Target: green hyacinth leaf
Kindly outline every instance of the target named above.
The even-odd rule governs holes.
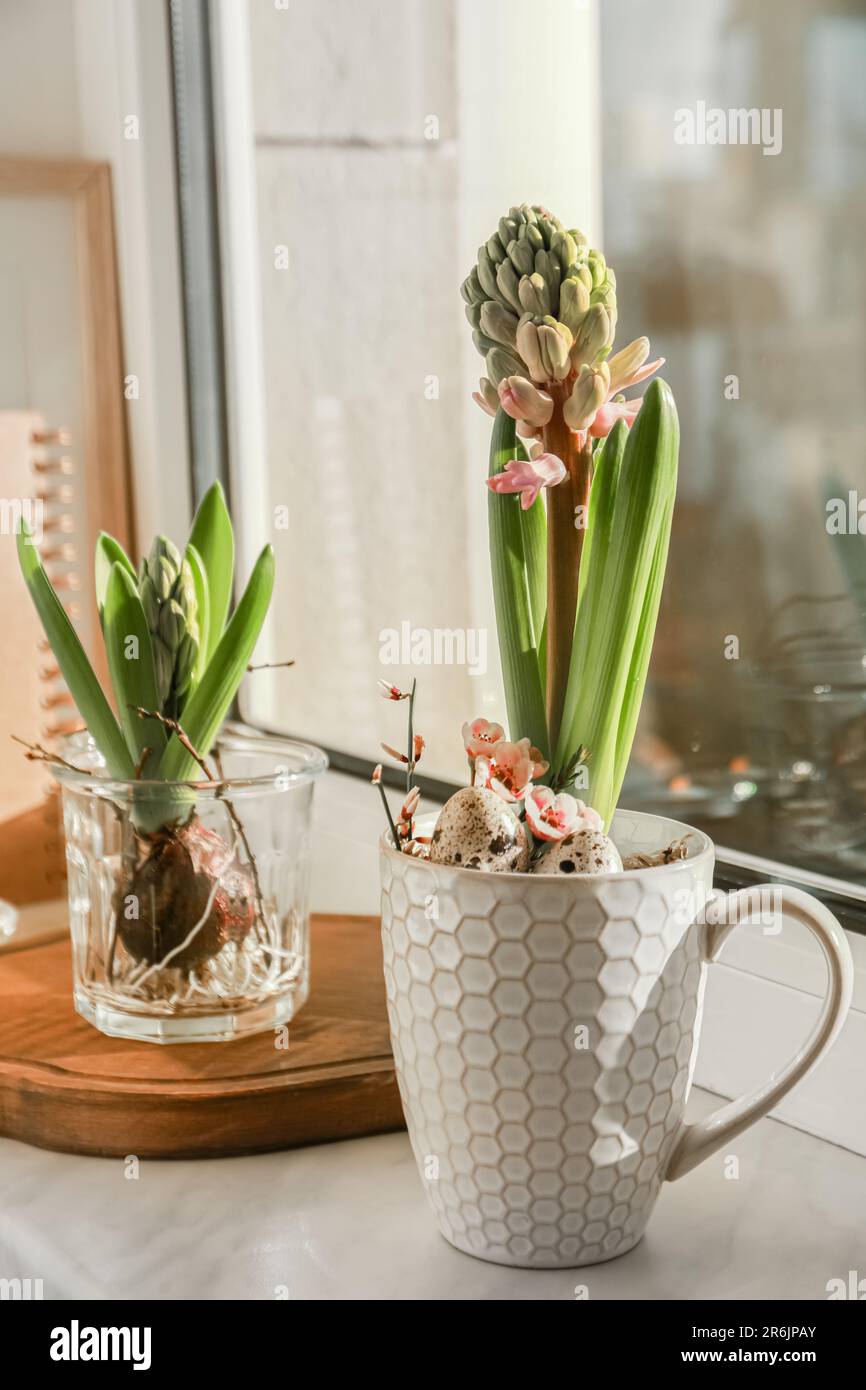
[[[221,485],[217,482],[210,487],[199,505],[188,540],[200,556],[207,578],[209,605],[209,616],[206,659],[210,660],[224,632],[231,599],[234,571],[234,541],[232,525]]]
[[[589,749],[587,800],[609,825],[625,772],[650,657],[662,585],[676,484],[679,431],[675,405],[668,385],[656,379],[647,389],[642,409],[625,443],[624,427],[618,426],[597,458],[598,470],[590,497],[589,523],[582,565],[573,653],[555,765],[561,768],[582,743]]]
[[[137,766],[147,750],[151,753],[142,766],[142,776],[148,778],[156,767],[167,741],[164,727],[155,719],[145,720],[135,713],[137,708],[159,711],[150,634],[136,583],[122,564],[114,563],[110,571],[105,593],[103,624],[105,646],[120,723],[130,755]]]
[[[22,573],[64,680],[80,714],[104,759],[110,775],[123,779],[131,778],[135,770],[120,728],[74,628],[44,570],[36,547],[23,524],[17,532],[17,552]]]
[[[668,516],[662,521],[633,651],[632,663],[628,675],[617,734],[612,786],[613,804],[615,805],[625,776],[640,712],[653,643],[661,597],[668,554],[673,505],[673,496]]]
[[[97,607],[101,621],[105,600],[105,595],[111,570],[114,564],[120,564],[137,584],[137,577],[135,568],[122,546],[115,538],[102,531],[97,540],[95,550],[95,587]]]
[[[197,685],[207,665],[208,657],[208,638],[210,622],[210,600],[207,574],[202,557],[193,543],[188,542],[185,552],[185,558],[192,574],[196,598],[196,611],[198,630],[198,643],[192,679],[187,700]]]

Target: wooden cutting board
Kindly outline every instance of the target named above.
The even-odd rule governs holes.
[[[72,1006],[70,946],[67,938],[0,954],[0,1134],[46,1148],[90,1155],[151,1158],[214,1157],[279,1149],[394,1130],[404,1125],[390,1048],[378,921],[369,918],[320,916],[312,918],[312,983],[309,1001],[289,1026],[289,1049],[276,1050],[273,1031],[231,1043],[159,1045],[107,1038],[77,1016]]]

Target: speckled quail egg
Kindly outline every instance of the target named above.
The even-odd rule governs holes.
[[[622,871],[623,866],[620,854],[612,840],[601,831],[589,830],[579,830],[552,844],[549,849],[533,866],[533,872],[541,874],[592,875]]]
[[[525,829],[508,805],[493,791],[479,787],[465,787],[454,794],[443,807],[433,831],[430,848],[430,862],[475,869],[489,873],[526,870],[529,862],[529,847]]]

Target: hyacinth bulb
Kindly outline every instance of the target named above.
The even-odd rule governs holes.
[[[125,949],[137,961],[185,971],[203,966],[231,942],[241,944],[253,925],[256,909],[255,888],[252,872],[226,840],[194,817],[185,825],[153,836],[139,865],[122,885],[123,902],[116,904],[119,935]]]

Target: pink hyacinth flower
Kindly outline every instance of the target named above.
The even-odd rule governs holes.
[[[645,380],[656,372],[666,362],[663,357],[641,364],[631,371],[621,371],[628,359],[640,361],[642,353],[632,356],[632,350],[643,344],[645,353],[649,351],[649,339],[641,339],[632,344],[611,360],[611,387],[606,400],[598,409],[587,430],[575,431],[578,447],[583,448],[587,432],[594,438],[606,438],[618,420],[623,419],[630,430],[643,403],[643,397],[626,401],[621,395],[623,391]],[[615,370],[619,361],[620,371]]]
[[[589,427],[589,433],[595,438],[606,438],[618,420],[623,419],[630,429],[643,403],[643,397],[629,401],[608,400],[600,407]]]
[[[554,454],[541,452],[529,460],[509,460],[503,472],[485,480],[491,491],[498,494],[521,493],[521,508],[527,510],[533,505],[543,488],[558,485],[564,478],[567,472],[564,463]]]
[[[580,830],[590,830],[599,831],[603,829],[603,823],[598,813],[568,793],[555,794],[549,787],[533,787],[525,798],[526,820],[535,838],[547,841],[559,841]]]

